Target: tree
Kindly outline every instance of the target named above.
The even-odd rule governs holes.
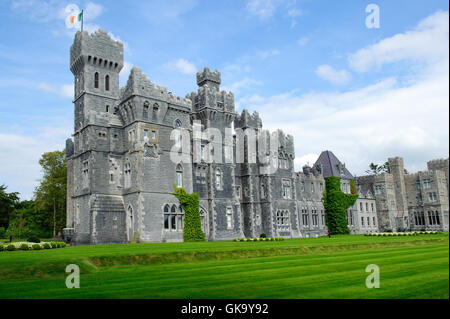
[[[18,192],[7,193],[6,191],[7,187],[4,185],[0,185],[0,227],[7,229],[9,225],[10,216],[12,213],[16,204],[19,202]]]
[[[46,222],[46,228],[51,229],[54,237],[66,225],[66,200],[67,178],[67,166],[65,154],[65,150],[62,151],[57,151],[44,153],[39,161],[43,171],[43,177],[40,182],[40,185],[36,188],[35,193],[36,210],[39,212],[43,212],[47,215]]]
[[[386,162],[382,165],[380,165],[372,163],[369,164],[369,169],[365,171],[366,173],[371,174],[375,174],[384,173],[382,172],[390,173],[390,169],[389,162]]]
[[[14,210],[11,215],[9,226],[7,232],[7,236],[12,236],[18,238],[26,238],[33,235],[39,237],[49,237],[51,233],[48,228],[48,217],[45,212],[40,212],[36,210],[36,206],[34,201],[20,201],[16,206]]]
[[[325,210],[327,227],[330,232],[334,234],[349,234],[348,222],[346,216],[346,212],[347,208],[353,205],[358,197],[358,194],[347,194],[342,192],[340,186],[340,177],[330,176],[325,179],[326,188],[323,197],[323,202]]]

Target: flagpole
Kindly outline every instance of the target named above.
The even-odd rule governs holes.
[[[83,9],[81,12],[81,32],[83,32],[83,22],[84,18]]]

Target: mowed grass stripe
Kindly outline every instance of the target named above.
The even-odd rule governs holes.
[[[167,252],[159,255],[149,251],[144,255],[142,247],[150,248],[161,244],[140,244],[127,246],[123,245],[112,245],[94,246],[72,247],[64,249],[33,252],[17,252],[0,254],[0,279],[18,279],[30,277],[39,277],[50,278],[64,273],[66,265],[71,263],[78,264],[83,274],[94,272],[96,266],[126,265],[135,264],[163,264],[185,262],[190,262],[252,258],[261,256],[280,255],[315,254],[322,252],[328,252],[332,253],[349,250],[361,250],[376,249],[381,247],[386,248],[404,246],[406,247],[437,244],[442,243],[448,243],[448,234],[419,236],[413,240],[407,237],[402,239],[396,238],[373,238],[373,242],[363,236],[344,236],[331,239],[315,238],[320,242],[327,242],[329,245],[303,245],[292,246],[291,242],[302,244],[302,240],[297,239],[287,240],[290,244],[286,245],[282,242],[260,243],[243,243],[217,242],[218,248],[228,247],[224,250],[220,249],[207,251],[203,249],[193,249],[194,243],[184,244],[192,249],[183,253],[178,251]],[[121,251],[116,256],[105,256],[103,252],[93,256],[93,251],[104,251],[105,247],[109,248],[113,251]],[[197,243],[202,247],[208,244],[211,249],[213,243]],[[252,249],[246,250],[245,245],[252,245]],[[80,256],[80,252],[85,252],[87,256]],[[126,255],[123,251],[127,248]],[[355,242],[349,240],[355,238]],[[238,248],[244,244],[244,248]],[[232,246],[235,250],[229,250]]]
[[[235,261],[233,265],[223,268],[221,274],[217,273],[218,262],[156,266],[126,267],[114,267],[94,275],[86,275],[82,277],[82,290],[71,290],[64,288],[64,280],[47,282],[45,291],[36,291],[36,297],[114,297],[193,298],[243,298],[302,298],[314,296],[319,297],[329,295],[322,290],[328,291],[333,298],[358,298],[366,289],[363,281],[367,275],[363,270],[368,263],[378,262],[382,268],[382,277],[389,273],[389,267],[381,266],[382,262],[390,264],[394,263],[397,280],[400,274],[397,268],[404,268],[407,272],[416,271],[428,271],[427,281],[442,270],[437,265],[446,265],[446,281],[448,286],[448,245],[440,245],[440,247],[418,247],[406,249],[392,249],[384,252],[376,251],[354,254],[346,252],[330,256],[323,255],[255,258]],[[30,282],[23,287],[23,292],[33,288],[36,282]],[[381,296],[395,295],[391,290]],[[356,285],[357,289],[353,291],[348,288]],[[410,284],[414,274],[406,281]],[[341,289],[347,290],[347,294],[342,294]],[[418,286],[412,282],[412,287]],[[315,266],[310,259],[314,259]],[[376,289],[370,291],[382,291]],[[445,272],[443,279],[445,283]]]

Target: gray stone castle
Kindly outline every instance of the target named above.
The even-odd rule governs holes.
[[[228,240],[238,237],[258,237],[262,232],[269,236],[282,236],[288,238],[321,236],[327,232],[322,197],[325,184],[324,177],[342,173],[342,191],[350,192],[350,181],[353,177],[337,159],[327,162],[325,156],[312,167],[305,166],[302,172],[295,172],[293,163],[295,157],[293,137],[279,130],[273,133],[264,132],[259,114],[243,110],[241,114],[236,113],[233,93],[220,90],[221,76],[217,70],[213,72],[206,68],[197,74],[198,91],[181,98],[172,94],[163,86],[154,84],[137,68],[132,68],[125,87],[119,88],[119,73],[123,66],[123,44],[110,38],[106,31],[100,30],[93,33],[77,32],[70,50],[70,68],[75,77],[74,108],[74,135],[66,141],[67,169],[67,226],[63,233],[75,244],[120,243],[137,241],[154,242],[183,241],[184,212],[173,192],[174,185],[199,194],[202,228],[208,240]],[[360,199],[349,212],[349,225],[353,233],[378,231],[380,216],[384,226],[386,218],[398,225],[398,215],[377,213],[385,210],[375,201],[377,184],[368,178],[358,178]],[[448,225],[448,193],[446,206],[439,209],[441,223]],[[447,174],[435,169],[433,175],[441,180]],[[406,211],[407,203],[395,202]],[[423,210],[411,208],[411,212],[420,214]],[[359,205],[363,208],[372,207],[371,211],[358,210]],[[262,138],[252,139],[253,132]],[[268,139],[272,148],[265,147]],[[248,147],[255,141],[255,148]]]

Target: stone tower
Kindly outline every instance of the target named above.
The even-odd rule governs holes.
[[[198,91],[193,93],[189,96],[192,101],[191,121],[201,127],[202,136],[193,136],[194,155],[200,153],[202,155],[194,159],[193,175],[195,176],[193,183],[194,191],[199,193],[201,209],[209,213],[207,217],[208,223],[207,235],[210,240],[228,239],[242,235],[240,206],[235,190],[235,166],[232,159],[233,146],[232,133],[232,123],[236,116],[234,100],[234,95],[220,90],[221,76],[219,71],[212,71],[206,66],[202,72],[197,72]]]
[[[98,124],[94,115],[98,112],[113,112],[113,107],[119,96],[119,74],[123,66],[123,44],[119,42],[112,40],[105,30],[98,30],[90,35],[85,31],[76,33],[74,42],[71,47],[70,52],[70,68],[74,76],[75,129],[81,130],[90,124]]]
[[[123,47],[122,43],[115,41],[103,30],[99,30],[91,34],[85,31],[76,33],[74,42],[70,49],[70,69],[74,75],[74,144],[71,140],[67,141],[68,174],[67,227],[75,230],[73,241],[77,243],[97,243],[99,238],[104,242],[122,242],[126,241],[124,222],[125,215],[120,189],[114,186],[120,183],[121,168],[118,164],[116,176],[109,175],[109,164],[110,154],[121,150],[116,150],[117,141],[121,141],[121,122],[113,112],[118,102],[119,92],[119,73],[123,66]]]
[[[395,228],[405,228],[409,227],[408,222],[408,209],[406,192],[405,181],[405,171],[404,167],[403,158],[399,157],[393,158],[388,158],[390,173],[392,174],[394,182],[394,189],[396,201],[397,216]]]

